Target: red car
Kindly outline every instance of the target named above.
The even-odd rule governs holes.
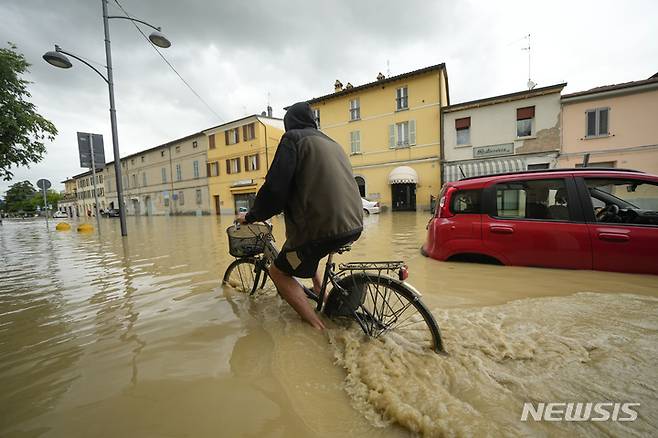
[[[466,260],[490,262],[511,265],[658,274],[658,176],[630,170],[595,168],[557,169],[509,173],[469,178],[445,184],[441,191],[435,214],[429,222],[427,240],[421,251],[424,255],[440,260]]]

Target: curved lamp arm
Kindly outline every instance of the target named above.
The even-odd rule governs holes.
[[[125,16],[109,16],[106,18],[111,19],[124,19],[143,24],[159,32],[161,31],[161,27],[156,27],[142,20]]]
[[[96,68],[88,62],[81,58],[69,52],[65,51],[62,49],[57,45],[55,45],[55,51],[70,56],[86,65],[96,72],[105,82],[109,84],[109,80]]]

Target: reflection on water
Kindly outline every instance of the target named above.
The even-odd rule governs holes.
[[[130,236],[122,244],[116,220],[103,219],[101,235],[48,231],[39,221],[6,221],[0,229],[0,424],[0,436],[337,436],[404,436],[414,432],[426,435],[570,434],[655,435],[658,428],[656,390],[658,278],[650,276],[441,263],[419,255],[428,216],[411,212],[367,216],[363,236],[341,260],[405,259],[409,264],[412,282],[441,325],[450,356],[446,358],[410,350],[392,339],[365,341],[359,331],[331,324],[326,336],[305,326],[291,309],[275,295],[247,298],[218,282],[230,261],[225,234],[231,217],[128,218]],[[639,419],[632,423],[523,423],[519,421],[523,401],[606,401],[640,401]],[[275,235],[283,241],[283,221],[275,217]]]

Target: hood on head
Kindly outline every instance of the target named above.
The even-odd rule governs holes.
[[[298,102],[289,107],[284,117],[284,122],[285,130],[288,131],[292,129],[317,128],[311,107],[307,102]]]

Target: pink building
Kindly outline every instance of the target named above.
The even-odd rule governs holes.
[[[562,150],[559,159],[559,166],[573,168],[581,165],[586,153],[590,153],[589,166],[599,166],[635,169],[658,175],[658,73],[648,79],[594,88],[590,90],[565,95],[561,97],[562,115]]]

